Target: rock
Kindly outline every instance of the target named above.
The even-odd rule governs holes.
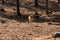
[[[53,35],[54,38],[58,38],[59,37],[60,39],[60,32],[55,32]]]
[[[4,8],[1,8],[0,11],[5,12]]]

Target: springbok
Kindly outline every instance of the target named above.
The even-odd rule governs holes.
[[[32,13],[30,12],[29,16],[28,17],[28,23],[32,23],[32,22],[34,18]]]
[[[29,23],[32,23],[32,21],[39,18],[39,15],[36,11],[35,14],[30,13],[30,15],[28,17]]]

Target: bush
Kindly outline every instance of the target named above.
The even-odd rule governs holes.
[[[4,8],[1,8],[0,11],[5,12]]]

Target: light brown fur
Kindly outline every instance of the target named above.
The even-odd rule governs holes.
[[[28,18],[29,23],[33,23],[32,22],[34,19],[33,15],[29,15]]]

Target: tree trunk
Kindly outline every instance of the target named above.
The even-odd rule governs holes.
[[[19,1],[20,0],[16,0],[16,4],[17,10],[17,16],[21,16],[19,6],[20,8]]]
[[[4,4],[4,0],[2,0],[2,4]]]
[[[60,4],[60,0],[58,0],[58,4]]]
[[[35,0],[35,6],[38,6],[38,0]]]
[[[48,14],[48,0],[46,0],[46,14]]]

